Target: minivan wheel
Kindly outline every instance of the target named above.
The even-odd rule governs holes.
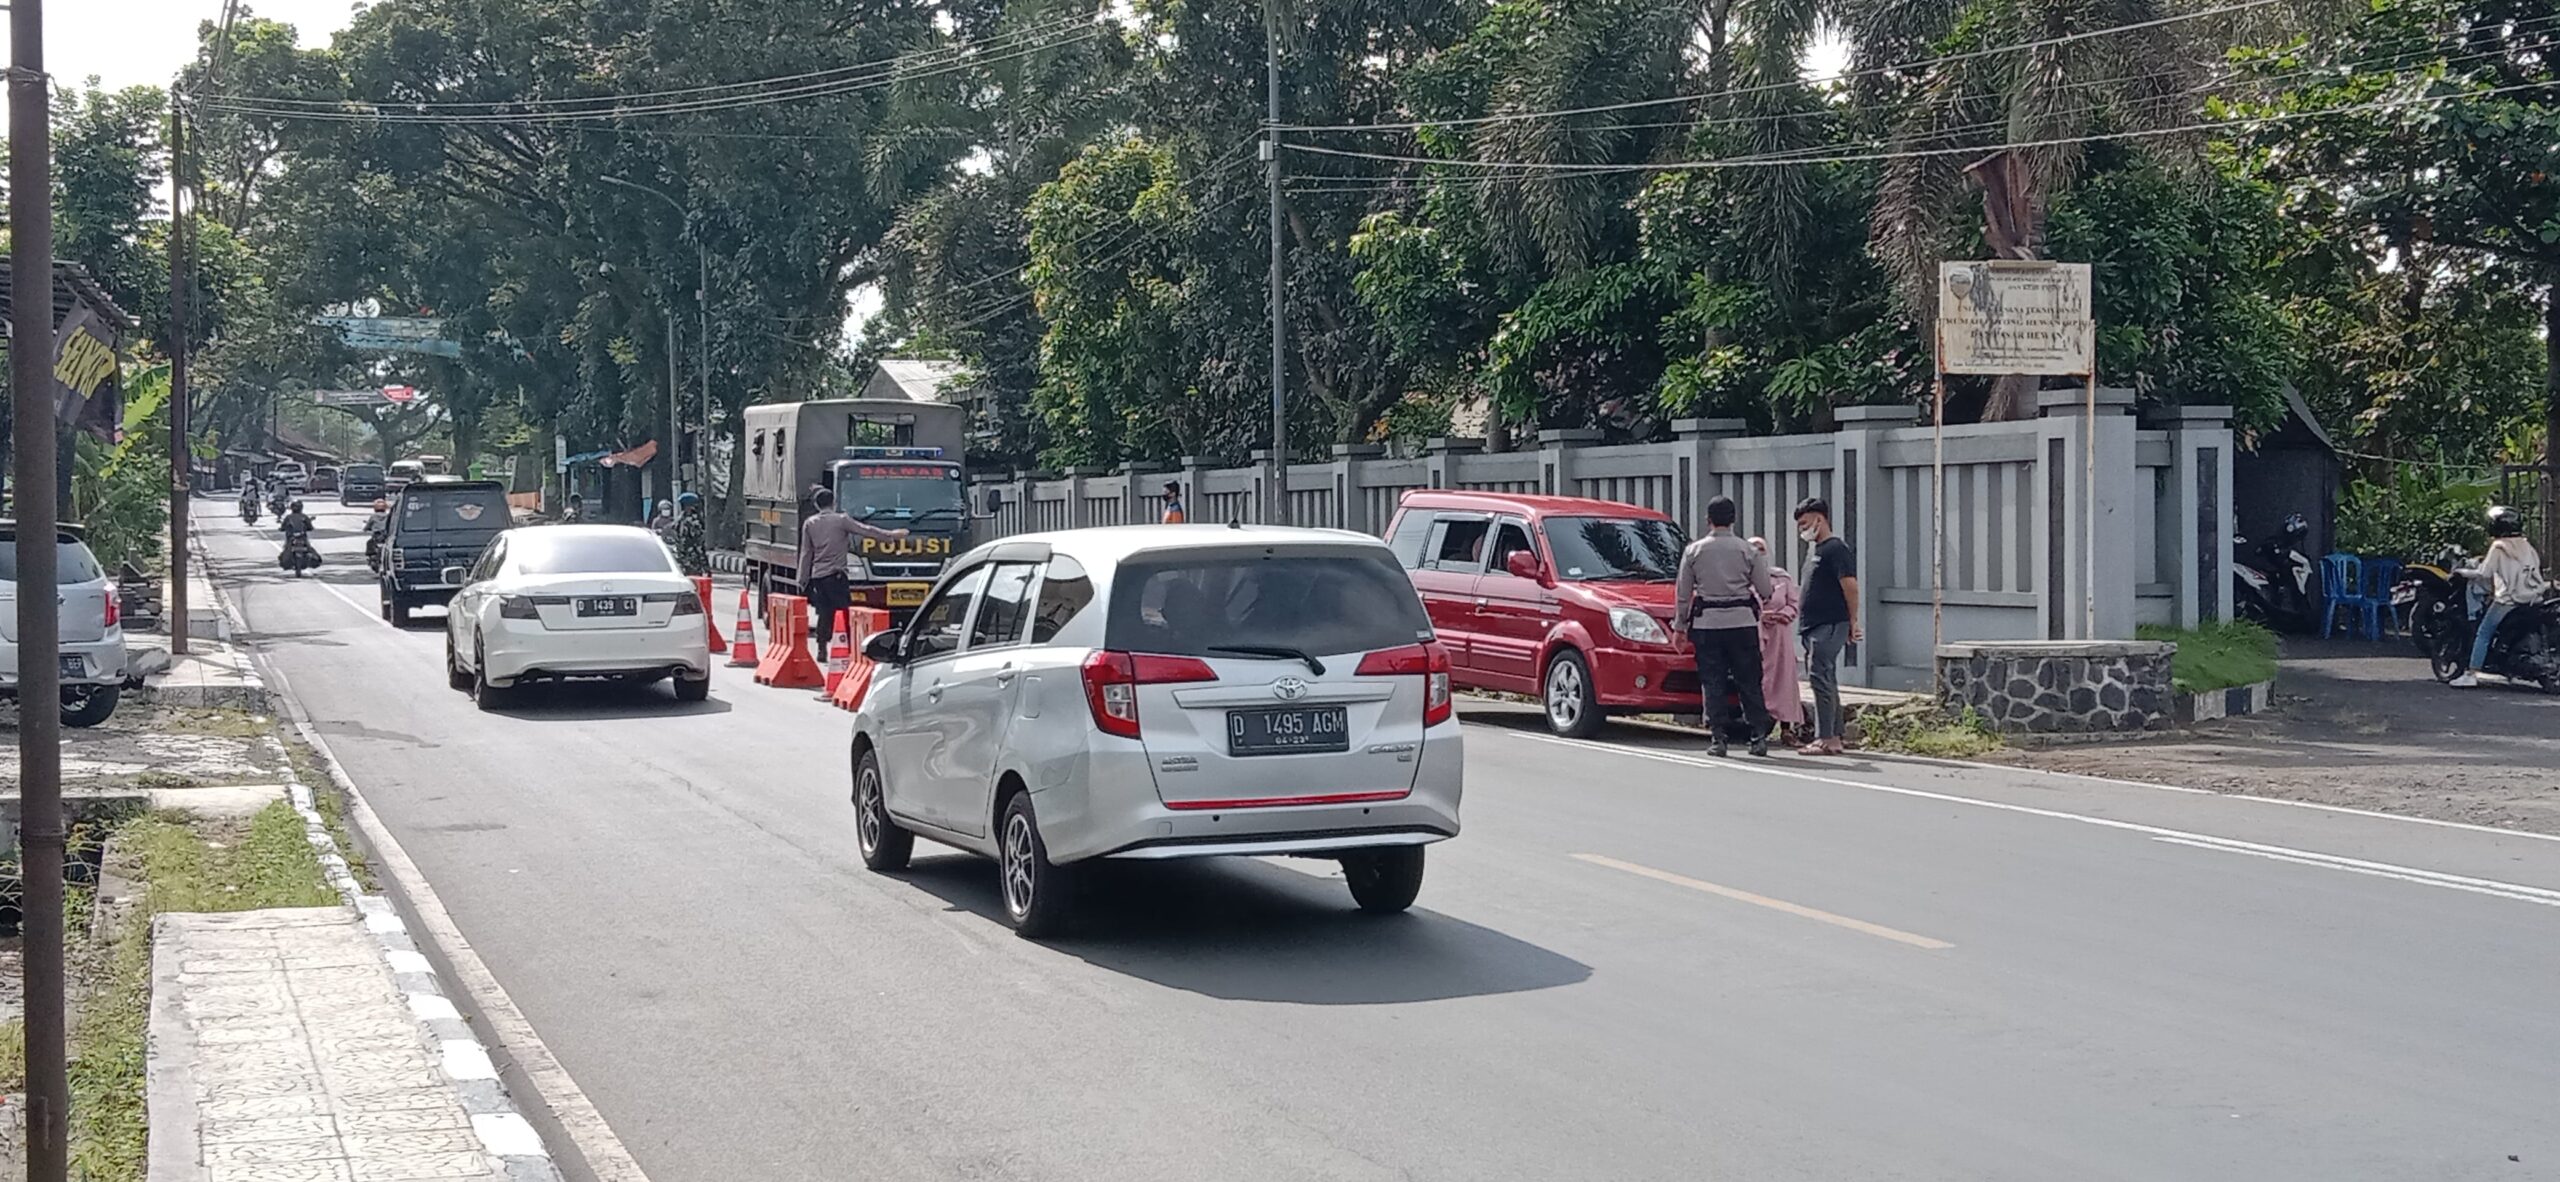
[[[113,713],[120,701],[121,687],[113,684],[87,687],[78,687],[63,692],[60,719],[63,725],[79,728],[90,728],[104,723]]]
[[[866,868],[879,873],[894,873],[905,870],[911,859],[914,835],[898,825],[885,809],[885,788],[876,751],[866,749],[855,765],[853,802],[856,812],[858,848]]]
[[[1550,663],[1544,681],[1543,706],[1548,725],[1555,734],[1574,738],[1588,738],[1598,733],[1606,717],[1597,700],[1587,662],[1577,651],[1566,649],[1559,652]]]
[[[1351,892],[1362,911],[1374,914],[1391,914],[1406,911],[1416,900],[1424,876],[1425,858],[1423,845],[1410,845],[1363,851],[1345,855],[1342,863]]]
[[[1006,921],[1023,937],[1036,939],[1056,934],[1063,928],[1069,905],[1070,872],[1049,862],[1029,792],[1018,792],[1008,800],[999,829],[998,858],[1000,891]]]

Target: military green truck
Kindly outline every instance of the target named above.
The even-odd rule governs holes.
[[[847,568],[853,605],[886,608],[901,622],[921,603],[946,562],[966,549],[970,515],[962,458],[967,411],[954,405],[893,399],[845,399],[749,406],[745,411],[746,577],[759,594],[801,594],[798,548],[800,523],[813,511],[808,496],[817,487],[831,488],[844,512],[876,526],[909,531],[904,539],[859,539]]]

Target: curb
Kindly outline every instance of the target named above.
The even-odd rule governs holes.
[[[2172,713],[2176,724],[2187,725],[2224,718],[2264,713],[2271,708],[2273,679],[2257,683],[2216,690],[2193,692],[2173,692]]]
[[[350,821],[384,880],[400,891],[434,948],[466,988],[451,994],[389,895],[364,893],[289,758],[283,760],[289,795],[331,885],[362,916],[420,1027],[439,1049],[440,1069],[457,1087],[477,1140],[508,1182],[563,1182],[564,1177],[547,1145],[512,1097],[493,1056],[452,999],[461,995],[497,1029],[517,1068],[600,1182],[647,1182],[641,1171],[470,950],[395,839],[381,823],[265,654],[242,642],[240,652],[260,674],[267,693],[347,798]],[[208,575],[207,581],[236,635],[247,634],[246,620],[228,592]],[[200,569],[210,572],[213,565],[199,542],[191,546]],[[279,756],[286,754],[281,739],[271,734],[266,739]]]

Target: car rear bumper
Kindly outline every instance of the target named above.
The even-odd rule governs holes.
[[[121,628],[113,628],[104,639],[92,641],[65,641],[60,643],[60,654],[65,658],[76,657],[80,659],[83,672],[76,676],[66,674],[61,679],[64,686],[88,686],[121,685],[126,681],[128,657]],[[19,679],[19,647],[12,643],[0,643],[0,686],[15,686]]]
[[[1693,712],[1701,705],[1694,655],[1687,650],[1604,648],[1589,654],[1595,695],[1604,708]]]
[[[491,682],[507,685],[526,680],[635,676],[674,673],[695,681],[709,676],[707,633],[699,615],[683,615],[663,627],[604,630],[544,630],[528,621],[524,630],[497,630],[484,633],[481,640]]]
[[[1157,794],[1145,753],[1134,743],[1098,739],[1082,761],[1085,774],[1033,792],[1043,838],[1052,859],[1063,864],[1098,857],[1145,859],[1278,854],[1314,854],[1434,842],[1458,835],[1463,779],[1463,750],[1460,727],[1453,721],[1429,728],[1411,790],[1390,799],[1375,799],[1376,793],[1344,791],[1345,802],[1248,805],[1216,809],[1167,807]],[[1334,795],[1328,786],[1309,783],[1300,799]]]

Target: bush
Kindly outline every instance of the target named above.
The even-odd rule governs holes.
[[[2495,485],[2488,480],[2470,481],[2444,479],[2442,470],[2403,465],[2393,482],[2355,481],[2349,485],[2338,515],[2336,547],[2345,552],[2410,560],[2429,560],[2450,546],[2475,555],[2486,547],[2484,516],[2495,495]]]

